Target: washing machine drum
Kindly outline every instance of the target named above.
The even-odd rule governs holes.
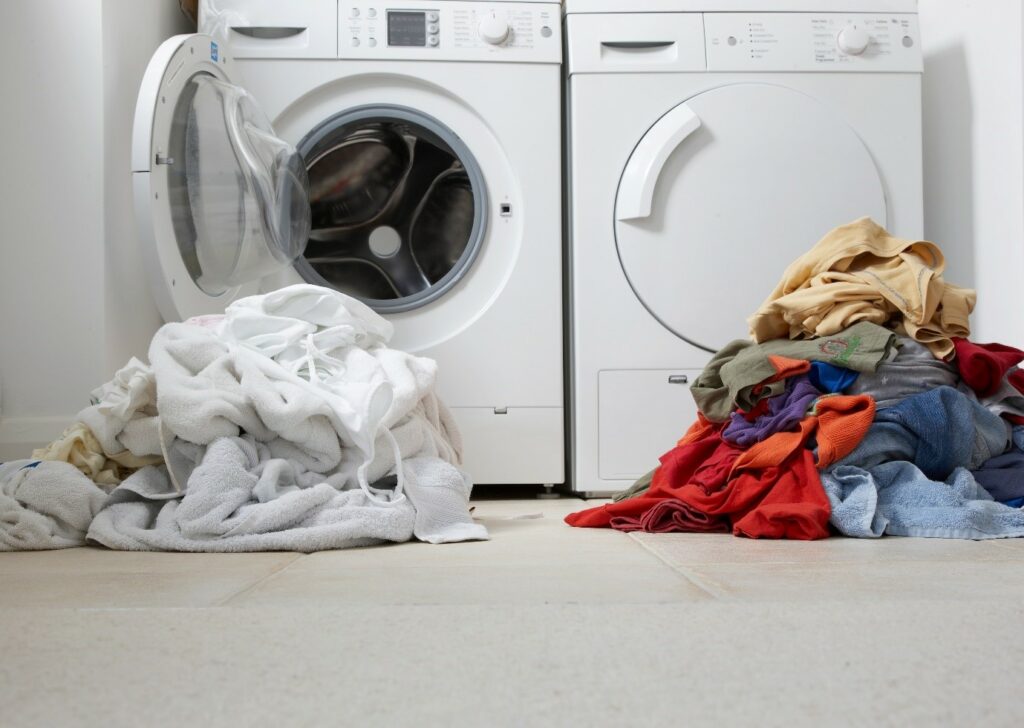
[[[465,275],[476,256],[484,234],[484,186],[476,162],[460,140],[434,120],[407,110],[361,111],[342,114],[320,126],[298,146],[305,159],[309,178],[312,225],[309,245],[296,267],[306,280],[331,287],[364,300],[380,312],[392,312],[413,309],[439,297]]]

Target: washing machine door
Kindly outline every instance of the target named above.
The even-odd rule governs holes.
[[[614,211],[615,237],[622,268],[638,299],[667,330],[696,346],[715,352],[731,339],[748,337],[746,321],[773,289],[786,266],[834,227],[866,215],[885,225],[886,211],[883,183],[869,151],[853,129],[837,113],[802,92],[764,83],[735,83],[699,93],[662,115],[637,144],[621,176]]]
[[[259,279],[291,265],[304,251],[310,231],[310,207],[307,175],[301,157],[293,147],[276,136],[270,123],[251,97],[232,77],[230,61],[211,37],[200,34],[173,37],[162,44],[150,62],[141,85],[134,124],[132,164],[135,204],[143,254],[157,306],[166,321],[222,311],[234,298],[258,292]]]

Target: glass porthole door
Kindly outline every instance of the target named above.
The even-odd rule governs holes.
[[[277,136],[267,118],[245,90],[232,81],[228,59],[209,36],[193,35],[171,38],[158,49],[146,71],[137,104],[133,141],[133,183],[144,258],[159,309],[167,321],[218,312],[234,298],[256,292],[259,279],[293,264],[306,248],[310,227],[309,187],[304,162],[295,148]]]
[[[416,109],[384,104],[347,109],[323,120],[306,134],[296,148],[279,138],[251,96],[231,79],[231,62],[211,37],[201,34],[171,38],[159,48],[145,74],[137,106],[133,143],[133,178],[143,254],[159,309],[167,321],[220,311],[235,298],[259,292],[261,278],[294,267],[293,278],[327,286],[359,298],[383,314],[412,310],[440,298],[466,275],[481,250],[487,226],[487,194],[480,166],[463,140],[436,118]]]

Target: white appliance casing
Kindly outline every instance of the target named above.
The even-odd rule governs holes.
[[[921,159],[921,58],[914,14],[884,20],[899,25],[897,49],[836,61],[820,31],[880,17],[834,13],[641,13],[645,5],[569,2],[567,18],[570,291],[571,453],[573,489],[592,495],[620,491],[654,466],[696,418],[696,408],[684,380],[692,381],[712,355],[677,336],[673,330],[714,350],[731,339],[747,337],[746,318],[773,288],[786,265],[832,227],[864,214],[873,216],[897,235],[914,238],[923,234]],[[647,137],[661,135],[671,146],[658,175],[649,216],[635,220],[629,169]],[[683,104],[717,114],[703,133],[667,135],[657,125]],[[822,128],[770,118],[784,104],[833,120]],[[771,49],[752,48],[753,29],[769,36]],[[786,141],[778,148],[756,146],[761,135]],[[617,14],[573,12],[596,6],[623,10]],[[892,11],[913,9],[912,2],[891,2]],[[689,123],[679,111],[677,124]]]
[[[358,2],[359,17],[352,16],[353,4],[334,0],[295,0],[287,4],[257,0],[226,0],[201,6],[201,27],[215,29],[224,65],[271,119],[278,136],[296,145],[321,122],[340,112],[360,106],[399,105],[434,117],[460,137],[479,163],[487,189],[488,227],[481,251],[466,275],[443,296],[417,309],[387,315],[397,330],[391,344],[439,362],[438,393],[453,411],[463,433],[466,469],[477,483],[561,483],[564,479],[564,441],[561,212],[561,78],[560,9],[556,3],[401,2],[401,10],[430,9],[440,12],[441,40],[439,48],[393,48],[381,40],[371,48],[366,40],[381,27],[368,24],[368,10],[383,19],[389,5],[381,2]],[[167,319],[217,311],[237,297],[302,281],[293,268],[212,299],[154,256],[150,256],[158,301]],[[455,26],[476,21],[476,12],[506,17],[515,34],[500,48],[455,36]],[[143,206],[141,235],[150,237],[166,257],[169,219]],[[150,198],[157,167],[146,162],[135,167],[137,201]],[[244,34],[247,28],[303,28],[301,33],[271,40]],[[528,107],[509,101],[512,97],[532,99]],[[502,203],[512,206],[510,216],[498,212]]]

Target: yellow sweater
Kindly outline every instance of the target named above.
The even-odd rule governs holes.
[[[936,357],[943,358],[954,352],[950,336],[967,337],[970,332],[968,318],[976,302],[976,291],[947,284],[942,276],[946,260],[935,243],[895,238],[869,218],[863,218],[833,230],[787,268],[780,283],[749,321],[752,338],[757,342],[780,338],[802,338],[831,335],[861,321],[885,325],[928,346]]]

